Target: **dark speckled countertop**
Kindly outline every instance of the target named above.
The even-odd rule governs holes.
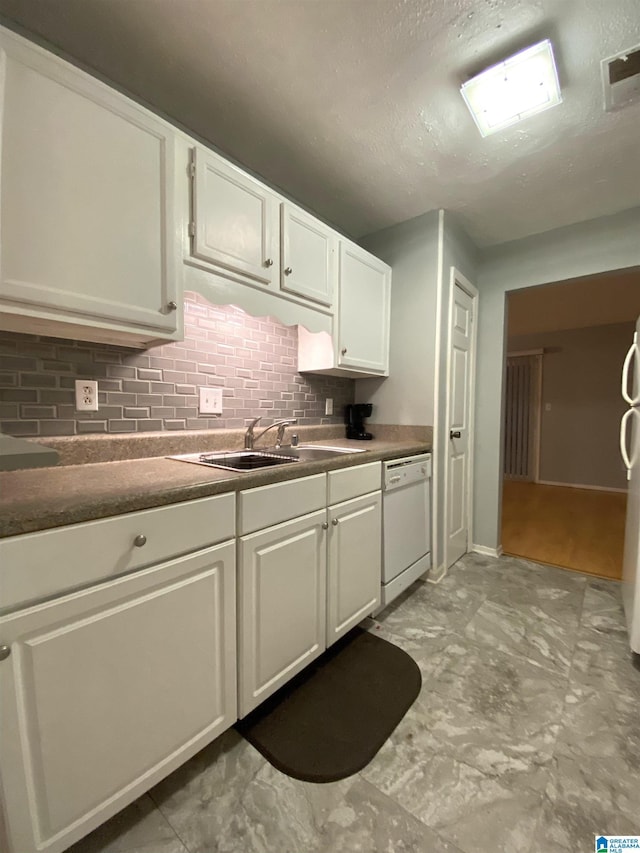
[[[375,439],[366,443],[366,452],[343,455],[319,462],[304,462],[246,473],[238,473],[165,459],[164,453],[188,453],[203,450],[238,448],[238,433],[230,443],[230,433],[189,435],[176,446],[177,437],[148,436],[145,445],[140,436],[128,444],[122,441],[48,442],[61,452],[63,464],[56,467],[0,473],[0,538],[51,528],[258,486],[365,463],[411,455],[431,450],[431,432],[429,427],[377,427]],[[300,428],[301,441],[362,449],[365,443],[336,437],[335,428]],[[81,461],[106,456],[116,461]],[[147,458],[121,458],[133,452]]]

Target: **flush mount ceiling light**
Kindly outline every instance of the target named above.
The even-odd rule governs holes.
[[[544,40],[487,69],[461,86],[461,93],[483,137],[560,103],[562,99],[550,40]]]

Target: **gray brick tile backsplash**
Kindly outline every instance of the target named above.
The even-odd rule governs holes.
[[[266,426],[274,418],[297,417],[302,425],[341,423],[344,405],[354,400],[354,380],[296,373],[297,328],[282,326],[275,318],[252,318],[233,306],[212,306],[197,294],[185,294],[185,341],[157,346],[145,352],[120,347],[0,331],[0,431],[17,436],[41,436],[230,428],[242,428],[249,418],[262,414]],[[76,412],[74,386],[76,378],[97,379],[100,408],[97,413]],[[223,415],[199,415],[199,386],[223,388]],[[325,397],[333,397],[335,417],[324,417]]]
[[[13,420],[18,418],[19,414],[18,405],[17,403],[0,403],[0,418],[3,419]]]
[[[16,436],[35,436],[39,434],[39,422],[31,420],[16,421],[10,420],[2,421],[3,432],[6,434]]]
[[[107,432],[107,421],[79,421],[77,424],[77,434],[103,433]]]

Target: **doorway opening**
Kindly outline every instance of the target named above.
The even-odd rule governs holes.
[[[626,472],[618,451],[619,425],[626,406],[619,393],[622,366],[640,308],[639,272],[607,274],[508,292],[507,297],[507,351],[505,371],[502,525],[502,552],[607,578],[621,579],[626,508]]]

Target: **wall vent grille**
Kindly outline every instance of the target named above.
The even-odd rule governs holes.
[[[601,61],[601,69],[604,97],[604,108],[608,111],[622,107],[640,99],[640,45]]]

